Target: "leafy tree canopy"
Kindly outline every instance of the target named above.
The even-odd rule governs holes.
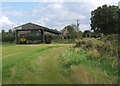
[[[98,8],[91,12],[91,28],[92,26],[91,30],[95,31],[93,32],[101,33],[105,34],[118,33],[118,27],[120,27],[120,25],[117,23],[120,22],[118,15],[119,16],[118,12],[119,14],[119,10],[118,6],[113,6],[115,5],[111,6],[103,5],[102,7],[98,7]]]

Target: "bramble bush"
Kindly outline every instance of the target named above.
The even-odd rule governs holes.
[[[118,38],[117,40],[118,35],[117,34],[114,34],[106,36],[99,38],[101,39],[91,38],[87,38],[81,39],[76,41],[76,45],[73,47],[78,48],[79,48],[87,52],[87,56],[86,58],[91,60],[95,60],[98,61],[98,64],[96,62],[96,66],[97,65],[101,66],[104,70],[111,71],[110,74],[112,71],[112,74],[117,74],[117,70],[116,69],[118,66],[118,61],[117,63],[118,57],[118,48],[119,50],[118,45]]]
[[[101,57],[103,55],[109,56],[113,56],[118,57],[118,44],[117,35],[113,34],[115,35],[112,35],[106,36],[100,39],[90,38],[86,38],[78,40],[77,39],[75,43],[77,44],[73,47],[78,47],[88,51],[89,52],[90,51],[91,53],[93,49],[94,50],[100,53]]]

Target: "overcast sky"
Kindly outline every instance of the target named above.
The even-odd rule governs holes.
[[[59,30],[63,29],[66,25],[72,24],[76,24],[76,19],[79,19],[80,27],[79,25],[80,30],[84,31],[85,30],[89,30],[90,28],[90,21],[91,11],[104,4],[111,5],[118,5],[118,1],[120,0],[89,0],[89,2],[86,0],[80,0],[75,2],[71,1],[67,2],[65,0],[59,1],[53,1],[49,2],[46,0],[43,1],[45,2],[33,2],[33,0],[32,1],[20,2],[12,2],[14,1],[9,2],[5,1],[6,2],[2,2],[2,11],[0,8],[0,24],[3,24],[0,27],[1,28],[5,29],[7,32],[7,30],[16,26],[30,22],[44,26],[51,28],[57,29]]]

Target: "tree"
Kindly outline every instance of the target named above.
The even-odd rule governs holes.
[[[3,37],[6,33],[4,29],[2,29],[1,33],[2,31],[2,35]]]
[[[2,28],[2,42],[12,42],[10,43],[14,42],[15,38],[14,33],[10,28],[8,31],[9,32],[5,32],[4,28],[3,30]]]
[[[7,33],[9,36],[14,35],[14,31],[11,29],[9,29]]]
[[[83,34],[83,37],[91,37],[91,33],[93,33],[89,30],[85,30]]]
[[[64,28],[65,30],[66,28],[67,32],[66,34],[69,35],[75,35],[76,34],[75,31],[76,33],[75,26],[76,25],[71,24],[73,25],[69,25]]]
[[[91,12],[91,30],[95,30],[93,31],[97,33],[109,34],[114,33],[118,33],[118,24],[119,20],[118,13],[119,9],[118,6],[111,6],[103,5],[102,7],[98,7],[98,8]]]
[[[9,29],[8,33],[9,31],[9,34],[13,34],[13,33],[12,29]]]

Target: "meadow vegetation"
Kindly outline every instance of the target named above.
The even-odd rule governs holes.
[[[76,44],[72,46],[71,47],[66,49],[65,52],[60,55],[61,59],[60,60],[61,65],[62,63],[63,72],[67,77],[71,77],[75,79],[76,81],[76,83],[89,84],[96,84],[94,83],[101,84],[113,84],[118,83],[118,63],[119,65],[118,56],[118,35],[116,34],[112,34],[114,35],[110,35],[99,38],[85,38],[78,40],[76,40]]]

